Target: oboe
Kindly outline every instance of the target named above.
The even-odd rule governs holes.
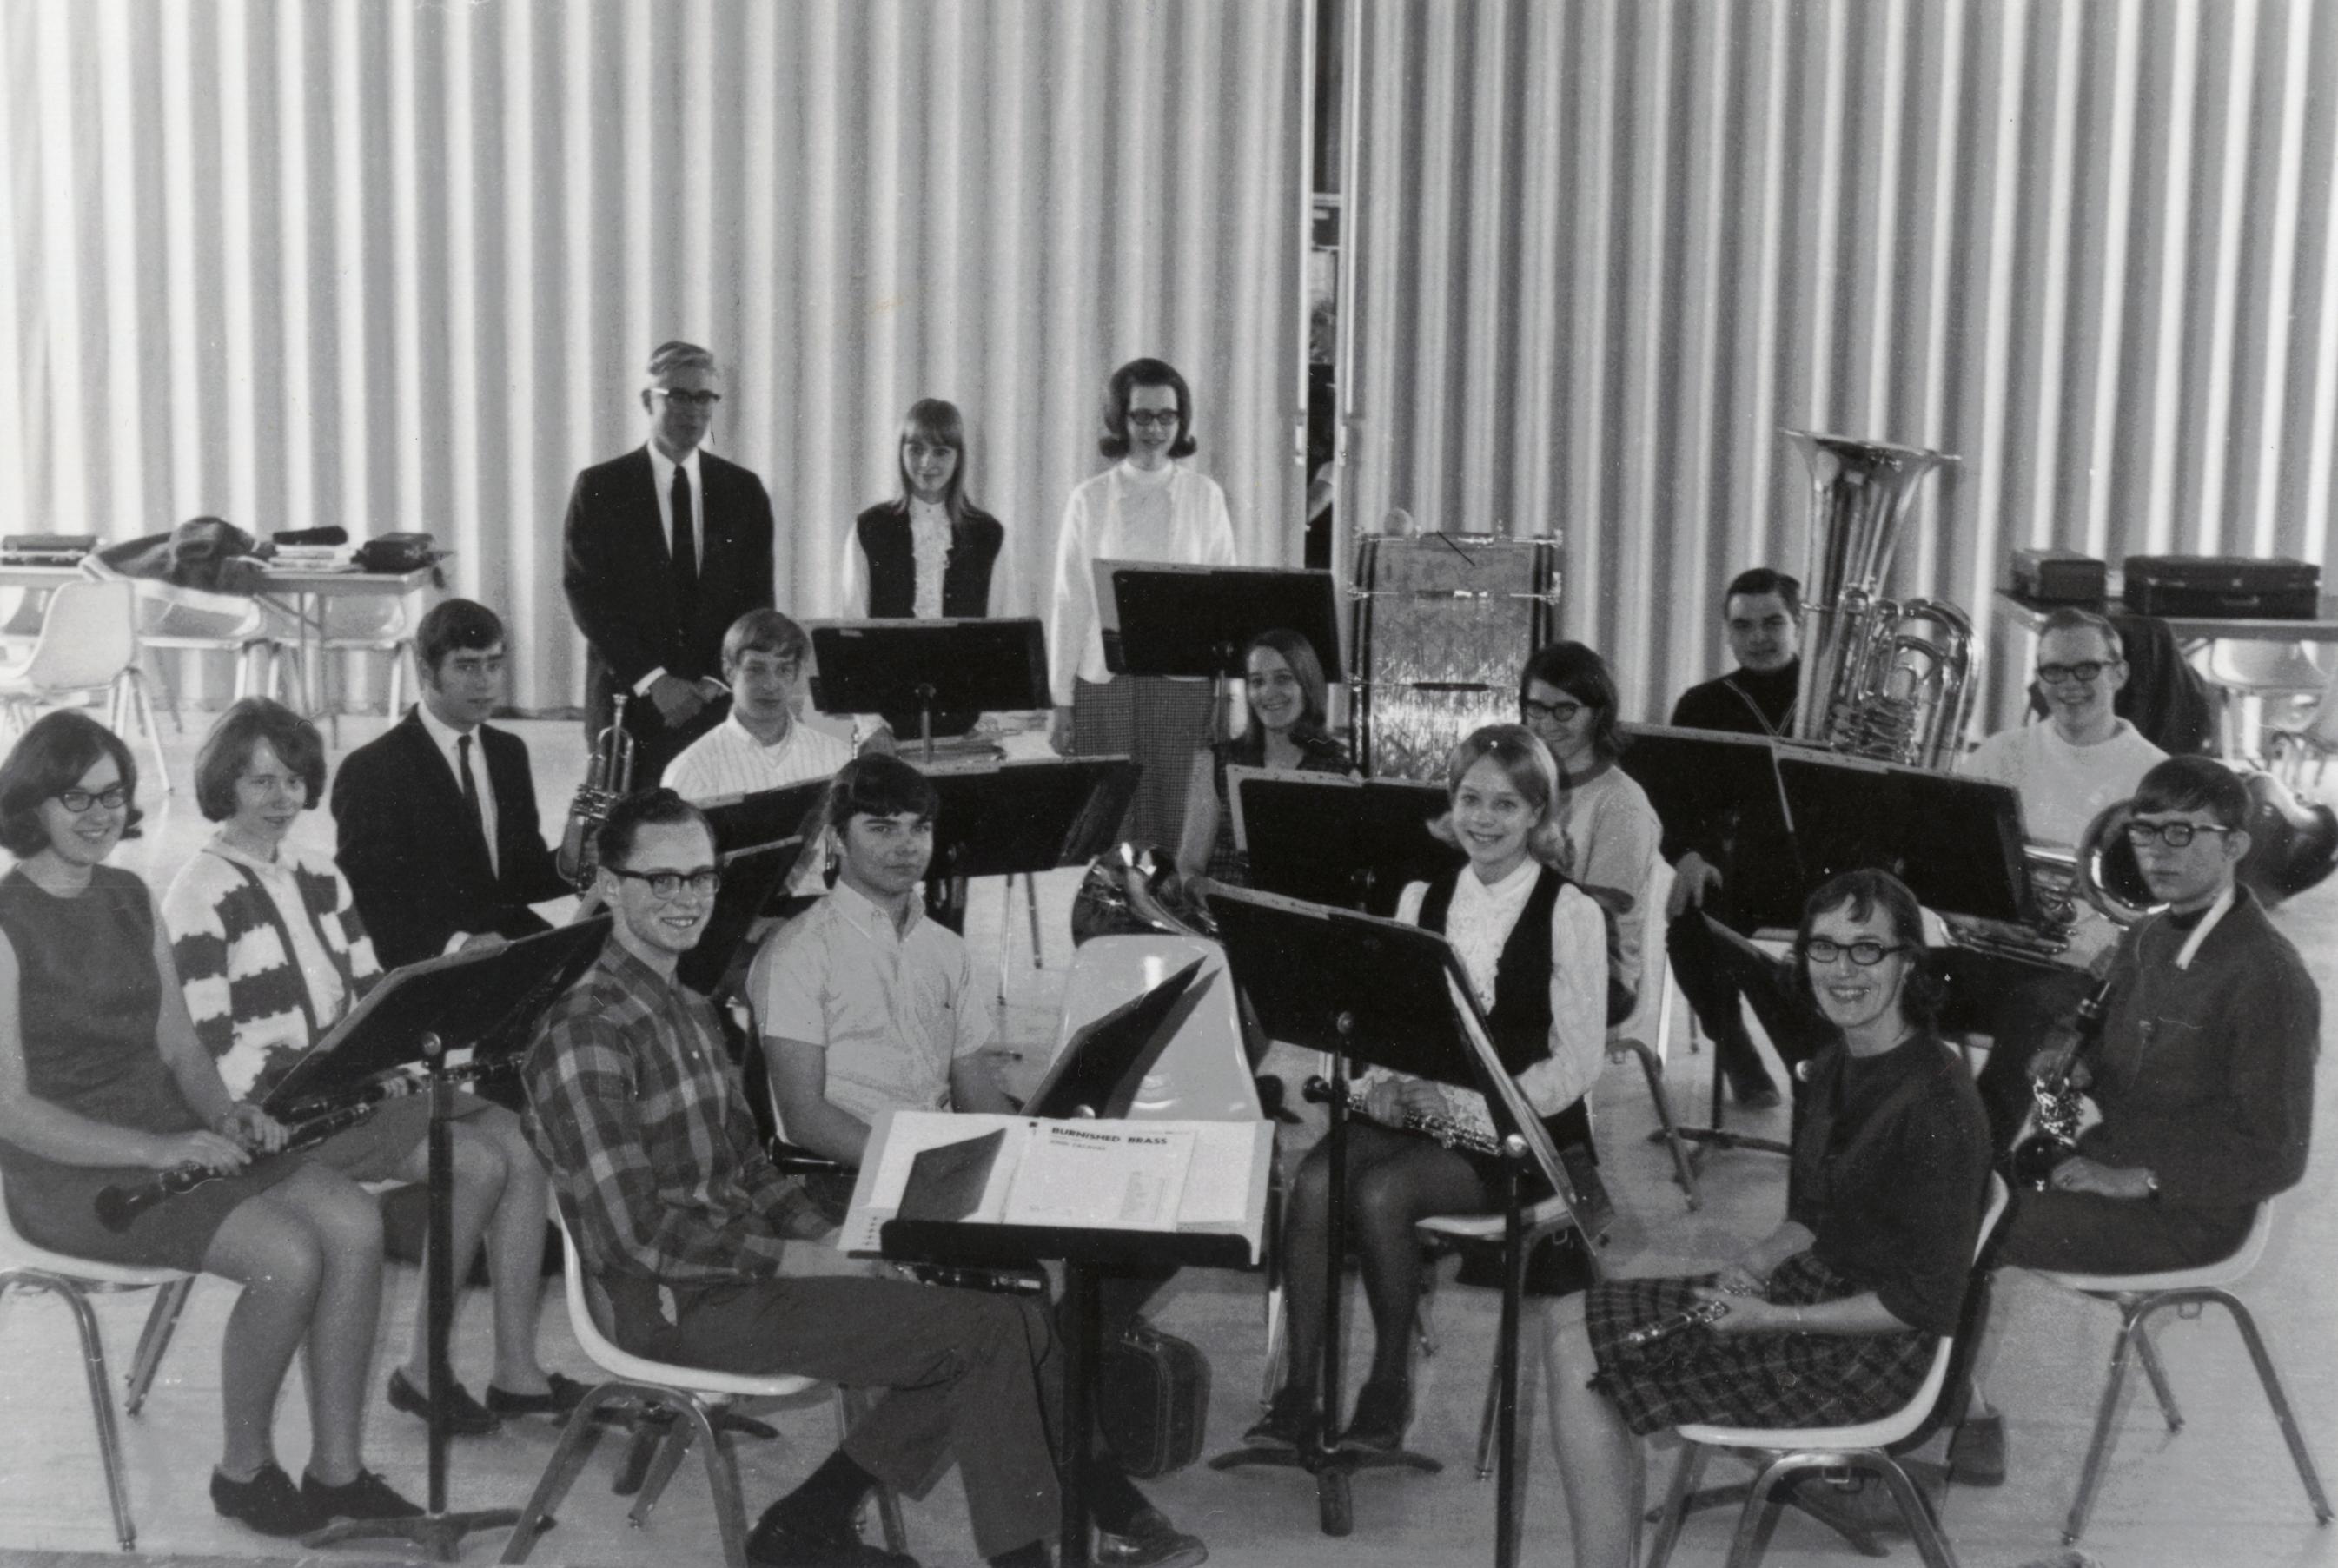
[[[117,1232],[126,1230],[139,1214],[171,1197],[191,1191],[214,1179],[234,1173],[192,1162],[157,1172],[142,1181],[108,1186],[98,1192],[94,1200],[97,1216],[105,1228]],[[288,1126],[288,1139],[281,1152],[293,1152],[312,1148],[363,1121],[373,1112],[375,1101],[368,1100]]]
[[[1407,1112],[1397,1125],[1401,1130],[1420,1132],[1447,1149],[1458,1149],[1491,1157],[1501,1154],[1500,1142],[1493,1133],[1460,1119],[1430,1113]],[[1303,1097],[1313,1102],[1328,1102],[1332,1089],[1329,1082],[1320,1076],[1311,1077],[1303,1087]],[[1350,1083],[1346,1091],[1345,1108],[1352,1114],[1368,1115],[1368,1096]]]
[[[2015,1181],[2038,1192],[2047,1190],[2053,1170],[2074,1153],[2083,1113],[2083,1095],[2075,1081],[2079,1060],[2100,1039],[2111,982],[2107,978],[2078,1005],[2072,1028],[2074,1042],[2056,1066],[2032,1080],[2035,1132],[2013,1149],[2010,1162]]]

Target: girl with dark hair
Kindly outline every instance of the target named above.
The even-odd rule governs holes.
[[[1328,682],[1314,650],[1303,634],[1275,628],[1254,636],[1244,652],[1248,723],[1241,734],[1194,752],[1188,781],[1184,825],[1175,863],[1189,892],[1203,895],[1213,884],[1239,887],[1248,884],[1247,858],[1235,847],[1226,772],[1229,765],[1277,770],[1351,772],[1354,766],[1347,748],[1327,733]]]
[[[860,512],[842,557],[841,603],[844,615],[884,619],[982,618],[991,612],[993,569],[1003,544],[1004,526],[967,495],[967,439],[964,418],[955,403],[927,397],[912,404],[902,424],[897,453],[900,495]]]
[[[1121,461],[1076,487],[1066,507],[1059,534],[1047,635],[1055,711],[1049,742],[1060,754],[1131,754],[1144,769],[1127,831],[1140,844],[1174,843],[1191,750],[1209,723],[1211,690],[1204,681],[1111,674],[1104,658],[1094,567],[1099,559],[1232,566],[1237,558],[1223,492],[1213,480],[1175,461],[1194,452],[1193,395],[1180,373],[1162,360],[1143,358],[1119,367],[1106,385],[1100,451]]]
[[[1521,720],[1550,750],[1563,784],[1558,813],[1559,868],[1585,886],[1615,889],[1634,901],[1616,919],[1618,980],[1635,996],[1640,989],[1646,878],[1658,851],[1662,827],[1642,788],[1616,764],[1625,743],[1618,720],[1619,694],[1613,672],[1600,653],[1577,642],[1548,643],[1531,655],[1519,679]]]
[[[219,830],[176,876],[162,905],[180,985],[195,1033],[231,1093],[259,1101],[379,978],[381,971],[345,880],[330,858],[290,840],[294,823],[324,794],[325,747],[313,724],[271,699],[250,698],[231,706],[206,738],[197,762],[197,802]],[[457,1382],[448,1401],[447,1430],[457,1436],[488,1433],[506,1416],[565,1414],[586,1391],[582,1384],[543,1370],[535,1351],[548,1198],[545,1178],[514,1112],[468,1094],[457,1094],[453,1135],[454,1178],[451,1240],[458,1277],[466,1276],[484,1238],[489,1238],[496,1356],[484,1406]],[[316,1161],[359,1181],[427,1180],[427,1096],[398,1098],[312,1152]],[[411,1357],[388,1379],[392,1407],[427,1417],[427,1314],[418,1314]]]
[[[0,839],[20,860],[0,883],[0,1158],[11,1220],[30,1241],[73,1257],[218,1274],[243,1285],[221,1342],[225,1450],[210,1483],[216,1510],[268,1535],[302,1535],[337,1518],[399,1518],[421,1512],[361,1465],[364,1391],[379,1311],[382,1235],[375,1200],[349,1178],[305,1156],[283,1154],[284,1127],[228,1090],[190,1022],[157,906],[136,875],[103,864],[134,816],[135,769],[122,740],[81,713],[62,710],[37,720],[0,764]],[[296,1485],[276,1463],[272,1445],[273,1409],[293,1356],[305,1346],[311,1451],[306,1477]],[[190,1164],[221,1177],[156,1204],[116,1232],[96,1218],[96,1194]]]
[[[1912,894],[1888,872],[1851,871],[1822,886],[1807,902],[1796,943],[1798,982],[1834,1032],[1814,1060],[1796,1126],[1784,1223],[1714,1271],[1693,1278],[1612,1279],[1547,1309],[1549,1385],[1577,1563],[1629,1564],[1645,1495],[1645,1460],[1636,1437],[1687,1422],[1763,1428],[1838,1426],[1874,1419],[1907,1403],[1929,1373],[1937,1337],[1957,1332],[1986,1197],[1989,1154],[1984,1113],[1963,1063],[1932,1030],[1940,984],[1923,965],[1922,916]],[[1703,1302],[1725,1307],[1723,1316],[1640,1347],[1626,1342],[1629,1331]]]
[[[1430,830],[1465,851],[1468,864],[1402,892],[1397,917],[1448,936],[1486,1013],[1498,1053],[1560,1149],[1590,1144],[1586,1095],[1603,1061],[1607,966],[1603,917],[1594,902],[1551,867],[1557,778],[1547,752],[1522,726],[1499,724],[1477,730],[1453,750],[1447,769],[1451,809]],[[1348,1128],[1345,1234],[1360,1256],[1375,1335],[1374,1357],[1342,1446],[1386,1450],[1400,1446],[1411,1410],[1410,1360],[1421,1275],[1414,1223],[1429,1215],[1491,1212],[1504,1190],[1498,1159],[1448,1146],[1407,1123],[1434,1117],[1490,1138],[1493,1122],[1479,1095],[1373,1070],[1356,1080],[1367,1103]],[[1319,1399],[1325,1270],[1330,1267],[1329,1148],[1320,1142],[1302,1164],[1286,1207],[1285,1250],[1291,1377],[1244,1440],[1256,1447],[1297,1447],[1313,1428]],[[1529,1269],[1528,1289],[1538,1295],[1581,1289],[1583,1276],[1570,1251],[1548,1251]]]

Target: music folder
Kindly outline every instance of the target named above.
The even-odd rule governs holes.
[[[598,958],[612,922],[604,916],[511,941],[490,950],[465,950],[388,972],[280,1079],[266,1098],[268,1108],[280,1108],[341,1090],[422,1060],[421,1037],[435,1034],[447,1054],[471,1048],[476,1058],[509,1054],[528,1045],[536,1018]]]
[[[1104,559],[1094,562],[1100,633],[1107,668],[1115,673],[1190,677],[1242,676],[1243,651],[1252,638],[1268,630],[1287,629],[1306,636],[1331,681],[1342,679],[1336,584],[1330,572],[1316,570],[1233,567]]]
[[[1393,916],[1405,885],[1431,879],[1465,860],[1464,852],[1432,837],[1428,824],[1449,809],[1449,795],[1441,786],[1425,781],[1384,779],[1366,780],[1331,773],[1283,771],[1231,765],[1225,772],[1236,844],[1249,858],[1249,885],[1257,890],[1381,916]]]
[[[1198,957],[1149,989],[1080,1028],[1061,1052],[1027,1102],[1026,1113],[1039,1118],[1097,1117],[1128,1119],[1144,1082],[1190,1012],[1201,991],[1194,984],[1207,962]]]

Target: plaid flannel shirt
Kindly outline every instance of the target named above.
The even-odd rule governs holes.
[[[795,1195],[762,1150],[710,1004],[672,978],[663,977],[612,938],[598,961],[542,1018],[523,1069],[530,1108],[525,1123],[594,1275],[645,1277],[665,1284],[704,1284],[777,1273],[785,1243],[780,1221]]]

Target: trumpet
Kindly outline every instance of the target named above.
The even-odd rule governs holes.
[[[575,795],[555,865],[581,895],[591,887],[598,867],[594,838],[614,805],[631,792],[635,756],[635,740],[624,727],[627,693],[615,694],[611,723],[599,733],[585,779]]]
[[[141,1213],[164,1200],[233,1172],[218,1171],[192,1162],[157,1172],[140,1181],[110,1185],[97,1192],[93,1202],[99,1220],[111,1231],[124,1231]],[[374,1100],[350,1104],[288,1127],[288,1140],[281,1152],[296,1152],[315,1147],[373,1114]]]
[[[1500,1140],[1489,1132],[1456,1118],[1430,1113],[1407,1112],[1397,1125],[1399,1130],[1420,1132],[1443,1147],[1492,1157],[1501,1154]],[[1313,1102],[1329,1103],[1333,1086],[1321,1076],[1310,1077],[1303,1088],[1303,1097]],[[1369,1116],[1367,1095],[1351,1084],[1346,1087],[1344,1104],[1349,1113]]]

